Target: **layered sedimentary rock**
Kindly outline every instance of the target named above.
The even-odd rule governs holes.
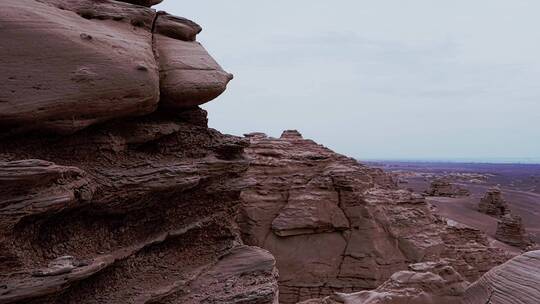
[[[430,196],[447,197],[456,197],[467,196],[471,193],[466,189],[462,188],[447,181],[442,179],[431,181],[430,188],[427,192],[426,190],[426,195]]]
[[[230,78],[194,40],[201,28],[188,20],[158,13],[146,7],[159,1],[127,1],[135,4],[106,0],[39,0],[7,0],[0,2],[0,62],[3,67],[0,86],[0,303],[278,303],[277,271],[274,257],[266,250],[244,245],[234,220],[249,162],[242,153],[248,141],[237,137],[224,135],[207,127],[206,112],[194,106],[218,96]],[[167,73],[167,81],[189,89],[189,95],[170,94],[167,101],[175,104],[174,110],[163,110],[160,101],[160,76],[172,68],[181,70],[182,77]],[[175,47],[185,42],[194,47]]]
[[[540,251],[532,251],[519,256],[489,271],[467,289],[462,304],[484,304],[488,303],[495,304],[534,304],[539,303],[540,297],[540,267]]]
[[[431,212],[421,195],[399,189],[384,171],[369,168],[301,137],[297,131],[286,131],[279,140],[252,133],[247,139],[225,135],[207,127],[206,112],[196,106],[218,97],[231,78],[195,40],[202,28],[191,21],[151,9],[158,0],[7,0],[0,2],[0,64],[4,67],[0,88],[0,303],[53,303],[237,303],[277,304],[280,291],[282,304],[336,293],[378,288],[366,294],[376,297],[388,291],[400,297],[413,288],[413,297],[444,301],[462,292],[461,277],[472,281],[507,258],[502,252],[490,246],[486,236],[476,230],[449,226]]]
[[[239,217],[239,224],[245,243],[268,249],[276,258],[280,276],[280,302],[291,303],[332,294],[334,292],[351,292],[375,288],[387,280],[396,272],[407,269],[409,264],[448,258],[448,262],[468,280],[474,280],[495,265],[505,260],[501,252],[491,247],[485,235],[476,230],[448,226],[431,213],[430,209],[421,195],[398,189],[389,176],[381,171],[367,167],[350,158],[338,154],[310,140],[303,139],[297,131],[285,131],[279,140],[257,133],[246,135],[252,144],[245,150],[252,163],[246,174],[249,185],[241,194],[242,206]]]
[[[30,130],[47,131],[51,133],[70,134],[94,124],[113,119],[146,115],[155,111],[160,101],[165,105],[181,109],[201,104],[219,96],[232,76],[224,71],[194,39],[201,28],[189,20],[172,16],[138,5],[110,0],[97,1],[89,0],[6,0],[1,2],[0,25],[0,62],[3,71],[0,80],[0,135],[21,133]],[[160,1],[124,1],[149,6]]]
[[[275,259],[265,250],[244,246],[235,228],[234,213],[243,186],[242,177],[249,163],[241,154],[246,142],[242,139],[223,135],[206,127],[203,110],[194,109],[174,114],[155,113],[142,119],[116,122],[70,136],[48,138],[29,136],[2,141],[0,147],[0,178],[2,182],[0,202],[1,243],[0,256],[0,303],[199,303],[204,300],[230,304],[241,300],[255,303],[273,303],[277,298]]]
[[[478,206],[478,211],[489,215],[497,217],[501,217],[506,214],[510,212],[508,204],[502,196],[502,193],[500,189],[495,187],[496,188],[489,189],[481,200]]]
[[[531,241],[526,232],[523,225],[521,217],[514,215],[508,213],[502,216],[497,223],[497,227],[495,237],[498,240],[507,244],[523,249],[525,249],[531,245]]]
[[[209,56],[204,47],[195,41],[195,35],[201,31],[200,27],[191,21],[164,14],[160,14],[155,26],[156,34],[154,38],[159,55],[161,104],[166,107],[174,109],[196,106],[213,99],[220,95],[226,88],[227,83],[233,78],[232,74],[226,73],[213,58]]]
[[[409,269],[395,273],[385,282],[380,286],[374,290],[347,294],[340,293],[320,299],[313,299],[301,303],[303,304],[336,304],[340,303],[355,304],[452,304],[459,303],[469,283],[464,278],[445,262],[428,262],[409,265]]]

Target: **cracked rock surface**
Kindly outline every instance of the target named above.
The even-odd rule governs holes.
[[[223,134],[207,127],[207,113],[198,106],[221,95],[231,78],[195,39],[202,28],[192,21],[149,8],[160,0],[4,0],[0,1],[0,257],[0,303],[29,304],[174,303],[286,304],[320,297],[324,303],[352,303],[394,295],[399,299],[442,303],[463,295],[464,286],[488,272],[467,291],[466,299],[483,299],[486,290],[514,288],[511,295],[529,304],[526,296],[535,277],[536,255],[528,255],[487,272],[509,258],[504,252],[491,246],[484,233],[465,227],[450,226],[433,212],[421,195],[398,189],[388,174],[361,164],[302,137],[298,131],[285,131],[279,139],[255,132],[243,138]]]
[[[157,12],[147,7],[160,1],[66,0],[8,0],[0,2],[0,61],[2,72],[0,84],[0,303],[195,303],[278,303],[276,260],[268,251],[243,244],[234,219],[249,162],[242,153],[248,142],[241,138],[221,134],[207,126],[206,112],[196,106],[219,96],[232,76],[223,71],[195,39],[201,28],[189,20]]]
[[[241,192],[242,206],[238,221],[244,241],[248,244],[268,249],[275,256],[279,272],[280,303],[292,303],[329,295],[335,292],[351,292],[376,288],[390,278],[394,273],[407,270],[410,263],[437,262],[443,260],[467,280],[472,281],[507,258],[503,252],[491,247],[485,235],[474,229],[451,227],[433,214],[421,195],[398,189],[390,177],[382,171],[365,166],[353,159],[338,154],[310,140],[305,139],[296,131],[285,131],[280,138],[272,138],[260,133],[247,134],[250,144],[245,153],[252,160],[246,175],[251,184]]]

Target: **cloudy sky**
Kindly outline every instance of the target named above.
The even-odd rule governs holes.
[[[261,1],[245,0],[224,1],[212,0],[182,1],[166,0],[156,8],[194,20],[204,28],[198,39],[225,69],[235,75],[226,93],[203,107],[209,111],[210,125],[224,132],[238,135],[254,131],[260,131],[278,137],[283,129],[297,129],[304,135],[347,155],[363,159],[460,159],[487,160],[511,158],[540,158],[540,0],[455,0],[449,1],[415,0],[340,1],[286,0]]]

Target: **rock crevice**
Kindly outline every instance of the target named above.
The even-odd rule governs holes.
[[[478,231],[467,233],[449,226],[432,214],[429,207],[421,195],[398,189],[390,176],[379,170],[370,168],[302,137],[298,131],[285,131],[280,138],[272,138],[260,133],[247,134],[250,144],[245,153],[252,160],[245,176],[252,181],[241,193],[242,205],[238,221],[243,238],[246,243],[268,249],[276,258],[280,276],[280,302],[293,303],[338,292],[349,292],[375,288],[387,280],[397,271],[406,270],[409,263],[434,262],[444,259],[468,280],[474,280],[493,266],[506,260],[504,253],[490,246],[487,238]]]

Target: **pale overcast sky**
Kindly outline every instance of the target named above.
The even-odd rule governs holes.
[[[283,129],[298,129],[303,135],[342,153],[362,159],[492,159],[512,157],[540,158],[540,0],[455,0],[449,1],[415,0],[340,1],[288,0],[259,1],[249,0],[219,1],[204,0],[190,1],[166,0],[155,8],[194,20],[204,28],[198,39],[225,69],[235,75],[226,93],[203,107],[209,111],[210,125],[223,132],[238,135],[254,131],[260,131],[278,137]]]

